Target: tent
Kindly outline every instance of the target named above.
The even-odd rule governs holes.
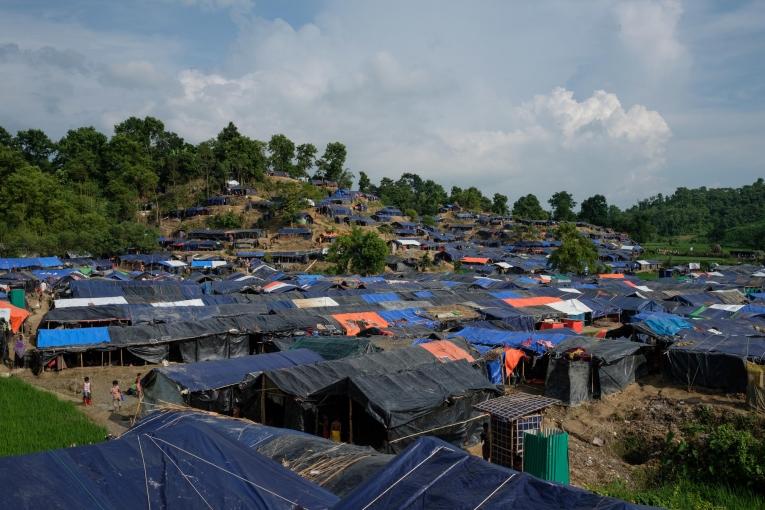
[[[155,429],[139,424],[121,438],[95,445],[70,448],[23,456],[0,458],[0,479],[13,482],[4,488],[3,503],[6,508],[37,510],[41,508],[177,508],[181,509],[246,508],[266,510],[303,508],[328,509],[337,503],[337,497],[285,468],[280,464],[242,446],[240,442],[198,421],[176,419],[175,426]]]
[[[236,358],[175,365],[152,369],[142,380],[144,395],[143,403],[147,406],[145,410],[151,411],[155,405],[169,404],[188,405],[195,408],[224,413],[231,413],[237,402],[234,389],[248,374],[255,373],[322,361],[321,355],[307,349],[300,349],[292,351],[248,356]]]
[[[10,324],[12,332],[17,333],[20,329],[25,320],[29,317],[30,313],[26,310],[15,306],[6,301],[0,301],[0,310],[7,310],[10,317]]]
[[[635,381],[636,370],[646,362],[646,358],[637,352],[645,345],[639,343],[617,339],[599,340],[588,337],[569,337],[555,347],[548,365],[545,383],[545,395],[560,400],[566,404],[573,405],[595,398],[620,391]]]
[[[146,416],[132,429],[127,432],[126,437],[138,433],[150,433],[156,430],[171,429],[180,424],[192,422],[208,428],[238,442],[241,448],[253,451],[275,461],[312,482],[340,497],[347,495],[359,485],[372,477],[393,459],[392,455],[377,452],[371,448],[344,443],[339,444],[325,438],[293,430],[266,426],[248,420],[191,411],[157,411]],[[333,469],[310,469],[316,465],[332,461]]]
[[[733,393],[742,393],[746,391],[747,385],[746,360],[762,363],[765,359],[765,337],[731,336],[696,333],[688,335],[668,348],[666,370],[677,381],[686,385],[720,389]]]
[[[432,365],[426,365],[402,372],[381,374],[361,374],[350,378],[348,395],[354,402],[354,409],[364,410],[364,415],[354,414],[353,419],[362,423],[357,425],[358,431],[377,428],[384,436],[384,445],[388,451],[400,451],[417,436],[427,433],[444,439],[456,445],[470,442],[481,423],[475,419],[481,414],[473,410],[473,405],[500,394],[496,386],[491,383],[481,371],[463,359],[458,361]],[[367,437],[373,446],[380,446],[379,438]],[[371,421],[377,423],[377,427],[365,425]]]
[[[535,510],[589,510],[595,508],[602,510],[635,510],[649,508],[598,495],[582,489],[544,481],[530,475],[492,464],[436,438],[426,437],[418,440],[392,461],[380,472],[360,486],[337,505],[334,510],[365,510],[442,508]]]

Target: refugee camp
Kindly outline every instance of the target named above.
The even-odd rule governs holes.
[[[761,164],[764,10],[754,1],[627,0],[616,2],[389,2],[208,0],[103,2],[0,2],[0,337],[0,507],[12,509],[526,509],[701,510],[765,508],[765,179]]]

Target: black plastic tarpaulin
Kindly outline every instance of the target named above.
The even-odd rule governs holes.
[[[231,412],[235,404],[234,388],[249,374],[323,361],[320,355],[308,349],[299,349],[292,351],[239,357],[239,358],[181,364],[153,369],[142,380],[145,407],[144,411],[151,411],[156,405],[175,404],[187,404],[196,408],[224,413]]]
[[[556,510],[560,509],[575,510],[634,510],[651,508],[601,496],[569,485],[561,485],[541,480],[530,475],[486,462],[452,445],[431,437],[421,438],[393,460],[380,472],[342,500],[333,510],[432,509],[473,509]]]
[[[491,383],[482,372],[463,359],[453,362],[422,366],[396,373],[363,374],[352,377],[349,383],[349,396],[364,408],[367,415],[382,425],[386,432],[387,449],[391,451],[400,451],[420,434],[427,434],[436,436],[458,445],[465,443],[481,425],[477,420],[468,421],[481,414],[473,410],[473,405],[501,394],[496,386]]]
[[[640,343],[617,339],[598,340],[588,337],[569,337],[556,346],[549,360],[545,384],[545,395],[556,398],[569,405],[573,405],[622,390],[634,381],[637,368],[647,360],[638,351],[646,345]]]

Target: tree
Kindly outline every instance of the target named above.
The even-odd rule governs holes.
[[[18,132],[13,142],[15,146],[29,163],[38,167],[46,171],[51,169],[51,159],[55,150],[55,145],[42,130],[36,129],[31,129]]]
[[[493,196],[491,211],[496,214],[500,215],[505,216],[509,214],[508,197],[504,195],[496,192]]]
[[[576,219],[576,215],[573,210],[577,203],[573,200],[573,195],[566,191],[560,191],[555,193],[554,193],[548,201],[549,204],[552,208],[552,218],[556,221],[573,221]]]
[[[309,174],[309,170],[314,167],[317,149],[313,144],[307,143],[298,146],[296,150],[296,164],[291,169],[291,176],[295,178],[307,177]]]
[[[292,175],[294,172],[292,168],[295,155],[295,144],[283,134],[274,134],[268,143],[268,150],[270,154],[268,160],[268,164],[271,170],[286,172]]]
[[[514,203],[512,213],[514,218],[530,220],[543,220],[548,219],[548,214],[542,207],[537,197],[533,194],[529,194],[521,197]]]
[[[345,145],[339,142],[332,142],[327,144],[324,154],[321,159],[317,162],[318,169],[317,176],[330,181],[339,181],[343,175],[347,152]]]
[[[359,228],[353,228],[350,233],[337,238],[330,248],[328,257],[328,261],[335,263],[335,270],[337,274],[345,274],[349,272],[365,275],[378,274],[382,272],[385,266],[385,261],[388,251],[385,241],[372,231],[365,231]]]
[[[0,126],[0,146],[11,147],[13,142],[13,138],[11,134],[7,130]]]
[[[104,153],[108,140],[106,136],[91,127],[84,127],[69,131],[57,144],[58,149],[53,163],[62,179],[71,184],[79,185],[89,180],[93,180],[102,184],[106,185],[106,176],[104,172]]]
[[[606,198],[603,195],[597,194],[584,200],[581,204],[579,219],[585,222],[600,226],[608,226],[608,206]]]
[[[571,223],[561,223],[556,232],[556,236],[561,242],[561,246],[551,253],[549,260],[549,264],[556,270],[565,273],[585,274],[596,270],[598,263],[598,254],[592,242],[578,232],[575,225]]]
[[[364,171],[360,171],[359,176],[358,187],[360,192],[367,193],[371,193],[371,185],[372,187],[371,181],[368,176]]]

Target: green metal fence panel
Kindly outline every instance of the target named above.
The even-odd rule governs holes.
[[[545,480],[568,484],[569,480],[568,441],[568,433],[559,430],[550,429],[537,432],[528,432],[524,434],[523,471]]]

